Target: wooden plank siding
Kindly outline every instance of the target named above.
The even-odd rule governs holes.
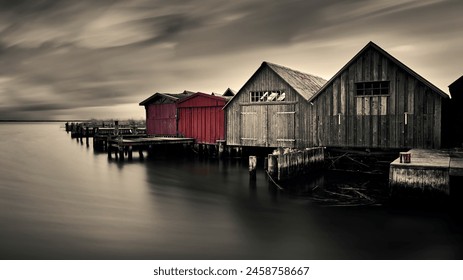
[[[165,136],[177,136],[177,120],[176,116],[177,112],[176,103],[164,104],[159,104],[153,103],[145,106],[146,110],[146,126],[148,135]]]
[[[138,104],[145,107],[146,115],[146,130],[148,135],[153,136],[178,136],[178,127],[177,102],[191,95],[192,92],[185,91],[182,93],[156,93]]]
[[[181,136],[195,139],[196,143],[205,144],[216,144],[216,140],[225,140],[225,135],[224,126],[225,124],[223,107],[227,101],[226,99],[218,96],[213,96],[199,92],[191,96],[182,100],[177,103],[178,111],[178,134]]]
[[[314,105],[312,110],[308,110],[308,119],[317,120],[316,127],[311,129],[317,135],[309,138],[308,146],[319,146],[373,148],[441,148],[442,104],[443,96],[398,64],[388,56],[371,46],[362,52],[320,90],[311,101]],[[374,95],[356,96],[356,82],[389,81],[389,95]]]
[[[236,146],[279,147],[288,147],[301,148],[306,147],[311,144],[312,130],[314,128],[312,115],[307,113],[311,105],[291,86],[264,63],[247,82],[227,105],[225,109],[226,117],[226,139],[227,145]],[[251,102],[250,97],[250,92],[261,91],[268,91],[271,90],[279,90],[285,92],[285,101]]]

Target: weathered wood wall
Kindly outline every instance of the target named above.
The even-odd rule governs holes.
[[[308,137],[311,128],[308,124],[310,123],[310,115],[307,114],[307,108],[308,102],[296,92],[282,79],[267,67],[258,70],[230,102],[225,109],[226,117],[226,135],[227,145],[253,146],[260,147],[307,147],[309,144]],[[249,92],[254,91],[267,91],[270,90],[283,90],[285,93],[285,100],[280,102],[250,102]]]
[[[314,107],[307,119],[311,124],[307,130],[313,132],[310,136],[309,146],[359,147],[370,148],[439,148],[441,145],[442,97],[380,52],[373,48],[368,48],[325,88],[313,101]],[[390,81],[390,95],[356,96],[355,82]]]

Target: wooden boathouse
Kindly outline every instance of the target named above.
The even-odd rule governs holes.
[[[445,128],[444,137],[444,144],[449,147],[457,147],[462,148],[463,146],[463,86],[463,76],[462,76],[449,85],[449,91],[452,98],[448,101],[448,105],[444,113],[444,124],[446,124]]]
[[[383,149],[396,148],[400,149],[417,148],[437,149],[442,147],[443,122],[442,113],[444,103],[448,100],[449,96],[374,43],[370,42],[343,67],[315,94],[309,98],[311,108],[306,120],[310,138],[306,142],[308,146],[319,146],[353,148],[378,148]]]
[[[185,91],[182,93],[156,93],[138,104],[143,107],[144,105],[146,113],[146,134],[152,136],[178,136],[178,128],[177,101],[181,100],[192,95],[194,93],[189,91]]]
[[[221,140],[225,140],[225,117],[224,112],[222,109],[228,101],[228,98],[220,96],[216,96],[198,92],[177,102],[178,114],[178,132],[179,136],[195,139],[197,144],[216,144],[217,141]]]
[[[259,68],[224,108],[226,117],[226,141],[228,146],[271,147],[281,147],[302,148],[312,146],[309,141],[311,132],[308,112],[309,104],[307,100],[317,92],[326,81],[323,78],[301,72],[268,62],[263,62]]]

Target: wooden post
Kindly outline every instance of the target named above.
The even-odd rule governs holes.
[[[255,156],[249,156],[249,169],[250,179],[252,180],[256,180],[256,175],[257,157]]]
[[[133,150],[132,146],[128,146],[128,159],[131,160],[132,160],[132,154]]]
[[[303,164],[304,158],[304,153],[303,151],[299,151],[297,154],[297,173],[298,175],[303,174],[305,173],[304,163]]]
[[[219,158],[223,158],[223,156],[225,148],[225,142],[223,141],[218,141],[218,156]]]
[[[119,147],[119,157],[122,162],[124,159],[124,151],[122,147]]]
[[[280,154],[277,159],[278,161],[277,170],[278,168],[278,180],[281,180],[287,177],[288,171],[288,166],[287,162],[288,156],[284,155],[285,154]]]
[[[140,147],[139,151],[139,155],[140,159],[143,159],[144,157],[142,149]]]
[[[119,135],[119,122],[117,121],[115,121],[115,131],[116,135]]]
[[[264,160],[264,170],[267,171],[268,169],[268,157],[265,157]]]
[[[235,148],[234,146],[235,156],[237,158],[241,158],[241,147],[237,146]]]
[[[277,159],[276,155],[270,154],[268,156],[268,171],[269,175],[273,177],[277,172]]]
[[[105,148],[108,149],[110,144],[110,136],[107,136],[106,140],[104,144],[105,144]]]

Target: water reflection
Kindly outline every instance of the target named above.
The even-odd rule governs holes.
[[[0,204],[0,256],[4,259],[418,259],[458,259],[463,257],[462,223],[460,218],[445,209],[417,209],[390,207],[386,204],[374,207],[331,207],[312,198],[321,190],[336,191],[339,186],[350,182],[362,187],[367,181],[369,186],[380,188],[384,178],[365,177],[357,174],[317,173],[301,180],[284,183],[285,191],[280,191],[269,181],[262,168],[258,168],[256,180],[250,182],[247,164],[237,160],[220,161],[185,157],[167,157],[159,153],[142,161],[135,154],[132,161],[108,159],[106,152],[98,152],[73,139],[55,124],[35,125],[16,125],[0,125],[0,134],[9,136],[0,138],[1,167]],[[33,140],[24,135],[35,134]]]

